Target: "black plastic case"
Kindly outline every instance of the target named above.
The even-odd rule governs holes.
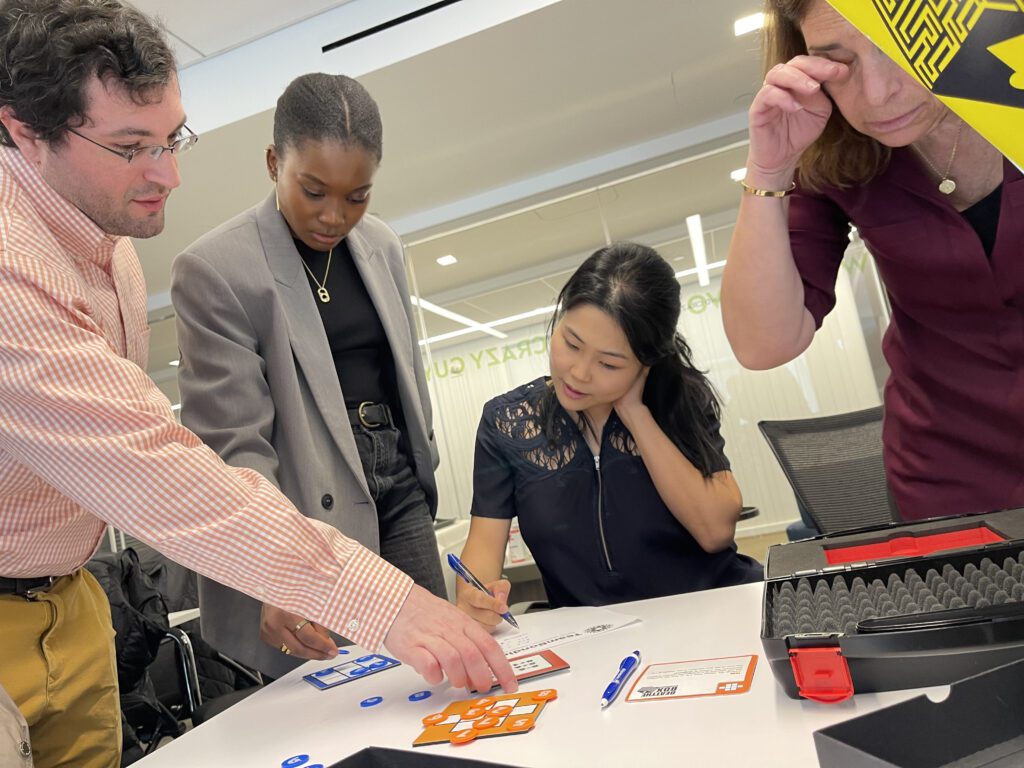
[[[775,632],[793,607],[785,583],[796,590],[803,578],[812,590],[841,594],[842,585],[861,577],[866,585],[904,579],[912,568],[919,576],[931,573],[962,574],[1003,564],[1010,557],[1024,568],[1024,508],[855,531],[770,547],[767,562],[761,633],[765,655],[778,681],[790,697],[837,703],[856,693],[948,684],[1024,657],[1024,586],[1003,592],[996,605],[983,599],[975,606],[953,609],[932,606],[932,610],[915,609],[895,616],[858,615],[855,630],[848,621],[843,630],[809,631]],[[984,543],[914,555],[915,546],[937,536],[959,540],[992,540]],[[832,564],[828,560],[863,546],[891,548],[890,554],[852,562]]]

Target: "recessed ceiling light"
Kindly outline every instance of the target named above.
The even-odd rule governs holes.
[[[457,258],[453,255],[448,254],[440,257],[436,259],[437,263],[442,266],[449,266],[457,263]]]
[[[765,18],[763,13],[759,12],[754,14],[737,19],[734,23],[734,31],[736,36],[740,36],[757,30],[763,28]]]
[[[180,360],[176,359],[171,361],[168,364],[169,366],[176,367],[180,365]]]
[[[747,168],[743,167],[735,170],[730,173],[730,178],[734,181],[738,182],[743,180],[745,177]]]

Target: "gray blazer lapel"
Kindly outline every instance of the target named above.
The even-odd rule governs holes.
[[[268,265],[275,279],[287,322],[290,343],[296,358],[304,373],[311,392],[322,417],[342,454],[367,497],[371,498],[345,407],[343,393],[335,369],[321,318],[302,268],[291,234],[283,218],[276,209],[275,197],[272,193],[257,210],[257,225]]]
[[[348,234],[348,244],[358,269],[384,328],[394,359],[394,367],[403,409],[407,423],[414,419],[423,423],[424,418],[413,373],[412,356],[420,354],[410,334],[408,317],[405,313],[405,307],[409,299],[401,295],[385,260],[377,247],[359,232],[357,227]]]

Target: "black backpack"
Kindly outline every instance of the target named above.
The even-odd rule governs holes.
[[[159,701],[146,669],[156,658],[161,641],[166,637],[169,628],[165,600],[141,566],[136,552],[129,548],[120,552],[97,554],[86,566],[101,584],[109,599],[113,626],[116,633],[115,644],[123,730],[123,750],[122,765],[128,765],[156,747],[162,737],[180,735],[182,728],[176,717]]]

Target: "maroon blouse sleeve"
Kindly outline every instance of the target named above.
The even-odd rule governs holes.
[[[836,203],[826,196],[798,188],[790,198],[789,221],[791,249],[804,286],[804,304],[815,320],[816,327],[820,328],[824,318],[835,305],[835,283],[839,268],[849,242],[849,219]]]

